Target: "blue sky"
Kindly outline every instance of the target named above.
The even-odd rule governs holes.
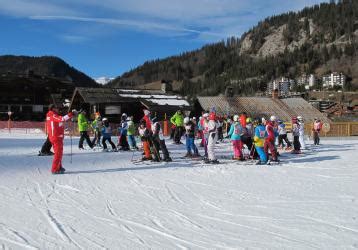
[[[102,76],[114,77],[142,64],[147,60],[166,57],[199,48],[208,43],[216,42],[231,36],[239,36],[252,27],[259,21],[269,16],[289,11],[294,11],[325,1],[319,0],[184,0],[178,1],[160,0],[16,0],[0,0],[0,55],[8,54],[37,56],[48,55],[58,56],[74,67],[94,78]]]

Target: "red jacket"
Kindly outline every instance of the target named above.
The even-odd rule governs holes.
[[[149,116],[145,115],[144,115],[142,119],[143,121],[144,119],[146,123],[146,127],[148,130],[152,130],[151,129],[152,124],[150,119]]]
[[[268,135],[266,139],[264,140],[274,142],[275,140],[275,134],[273,124],[269,121],[268,123],[267,121],[266,130]]]
[[[246,115],[241,115],[240,118],[240,122],[242,127],[246,127],[247,123],[246,125],[246,117],[247,119]]]
[[[47,131],[50,141],[53,141],[59,139],[63,139],[64,135],[64,127],[63,122],[64,122],[70,119],[73,115],[74,114],[70,113],[64,116],[61,116],[56,113],[52,111],[49,111],[46,116],[46,127]]]

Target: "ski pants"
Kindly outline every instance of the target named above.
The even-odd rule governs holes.
[[[300,151],[301,145],[300,146],[299,136],[294,136],[293,142],[294,150],[296,151]]]
[[[285,141],[287,145],[287,147],[291,147],[291,142],[288,140],[287,135],[288,134],[280,134],[278,137],[278,146],[280,146],[284,147],[284,143],[283,142]]]
[[[163,140],[161,140],[158,138],[154,138],[153,140],[153,144],[154,150],[157,152],[153,152],[155,157],[155,160],[160,160],[160,155],[159,150],[161,150],[163,154],[163,158],[166,159],[170,158],[169,157],[169,153],[166,146],[164,138]]]
[[[183,127],[179,126],[178,125],[175,129],[174,138],[174,142],[176,143],[180,143],[181,137],[183,133]]]
[[[301,149],[305,149],[305,140],[304,135],[299,135],[299,140],[301,147]]]
[[[50,141],[49,137],[47,137],[47,138],[43,145],[41,149],[41,153],[46,153],[44,154],[49,153],[50,153],[52,146],[51,142]]]
[[[62,166],[63,148],[63,137],[59,138],[58,138],[51,141],[54,151],[54,157],[53,159],[51,172],[53,173],[59,171]]]
[[[259,156],[261,164],[262,163],[266,163],[268,160],[267,156],[264,150],[264,147],[261,147],[255,146],[257,152]]]
[[[209,135],[208,144],[207,142],[207,147],[208,159],[211,160],[216,160],[215,152],[214,148],[217,140],[217,134],[215,133],[213,133]]]
[[[269,140],[265,140],[264,146],[264,150],[267,156],[268,159],[269,151],[270,150],[272,158],[272,160],[277,160],[277,153],[274,143],[274,141]]]
[[[107,140],[110,144],[112,148],[112,149],[116,149],[116,147],[114,143],[112,141],[110,137],[108,138],[103,137],[102,141],[103,147],[103,149],[107,149],[107,145],[106,142]]]
[[[88,135],[87,131],[81,131],[80,133],[79,148],[83,148],[83,143],[85,139],[87,143],[90,148],[93,148],[93,145]]]
[[[94,136],[95,136],[93,140],[92,141],[92,145],[96,145],[99,146],[101,141],[101,132],[99,131],[95,131]]]
[[[124,134],[123,133],[120,137],[119,143],[121,147],[122,150],[129,150],[129,145],[127,140],[127,136]]]
[[[207,135],[204,134],[203,138],[204,152],[206,158],[208,155],[208,139]]]
[[[313,135],[314,145],[319,145],[320,141],[319,132],[317,131],[313,131]]]
[[[143,146],[143,147],[145,158],[149,159],[153,158],[151,156],[150,146],[150,142],[148,141],[144,141],[142,142]]]
[[[198,155],[198,150],[195,144],[194,139],[194,138],[187,136],[186,139],[186,148],[188,153],[191,153],[193,150],[193,154]]]
[[[240,140],[232,140],[234,154],[234,158],[238,159],[239,158],[241,159],[243,157],[242,154],[242,141]]]
[[[129,146],[131,147],[129,148],[135,148],[137,147],[135,137],[134,135],[128,135],[127,137]]]

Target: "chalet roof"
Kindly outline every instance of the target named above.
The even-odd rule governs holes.
[[[158,91],[138,90],[121,89],[107,88],[76,88],[73,97],[77,94],[81,95],[85,103],[94,104],[99,104],[110,103],[114,104],[136,102],[140,102],[149,109],[152,110],[159,111],[163,109],[168,110],[182,108],[188,110],[192,109],[191,108],[190,104],[183,98],[181,96],[175,95],[164,94]]]
[[[245,112],[253,116],[264,116],[269,117],[273,115],[285,121],[291,121],[291,116],[303,116],[305,120],[310,121],[315,119],[313,118],[318,118],[329,123],[329,119],[322,113],[302,98],[273,99],[268,97],[240,97],[236,96],[232,97],[218,96],[216,97],[198,97],[198,102],[204,110],[210,110],[213,108],[220,114],[228,114],[232,115],[242,113],[240,112]]]

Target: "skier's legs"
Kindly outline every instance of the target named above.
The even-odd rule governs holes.
[[[301,146],[301,150],[302,148],[304,151],[305,147],[305,140],[304,135],[300,135],[299,137],[299,141]]]
[[[283,139],[286,143],[288,148],[290,148],[292,145],[287,136],[287,134],[285,134],[284,136],[283,134]]]
[[[266,163],[268,159],[267,160],[267,156],[265,152],[263,147],[259,147],[255,146],[257,152],[259,156],[261,164],[262,163]]]
[[[49,137],[47,137],[46,140],[43,145],[41,149],[41,153],[47,154],[51,152],[52,145],[49,139]]]
[[[52,143],[54,151],[54,156],[52,164],[52,170],[51,168],[52,173],[59,171],[62,165],[63,147],[63,140],[61,139],[59,139],[52,142]]]
[[[154,160],[159,161],[160,161],[160,154],[159,149],[160,151],[160,145],[159,138],[154,138],[152,142],[153,146],[153,150]]]
[[[166,140],[160,140],[160,148],[163,154],[164,158],[164,160],[168,159],[170,158],[169,153],[166,146],[165,141]]]
[[[143,141],[143,151],[144,149],[145,158],[149,159],[153,158],[151,156],[150,148],[150,144],[149,141]]]
[[[103,149],[106,150],[107,148],[106,140],[108,140],[103,137],[102,141]]]
[[[85,138],[84,137],[84,133],[86,132],[80,132],[79,147],[80,149],[83,148],[83,143]]]
[[[108,138],[108,142],[109,142],[113,150],[117,149],[116,148],[115,144],[112,142],[111,138]]]
[[[209,136],[208,144],[207,148],[208,152],[208,159],[212,161],[215,160],[216,160],[215,152],[214,148],[216,143],[216,139],[215,135],[213,139],[213,136]]]
[[[283,148],[284,147],[283,142],[283,135],[280,134],[278,137],[278,147],[282,147]]]
[[[187,154],[191,154],[190,140],[189,136],[186,136],[186,146]]]
[[[294,142],[293,143],[295,152],[296,151],[300,151],[300,147],[299,136],[294,136]]]

